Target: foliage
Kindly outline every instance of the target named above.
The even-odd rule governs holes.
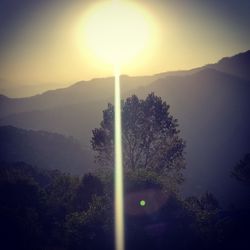
[[[220,236],[217,227],[218,219],[218,215],[220,210],[218,201],[216,199],[211,193],[207,192],[205,194],[197,198],[198,197],[191,196],[193,197],[188,197],[185,201],[185,205],[188,210],[195,215],[195,227],[197,228],[201,238],[204,243],[205,243],[206,247],[205,249],[216,248],[215,245],[218,245]]]
[[[99,179],[91,174],[87,174],[82,178],[76,177],[56,171],[51,171],[38,169],[24,163],[9,164],[5,163],[0,163],[0,213],[1,229],[0,233],[1,245],[4,249],[65,249],[77,249],[78,242],[73,242],[70,240],[72,236],[69,232],[76,230],[79,237],[82,231],[76,227],[74,223],[70,223],[71,218],[77,217],[78,225],[82,220],[82,214],[84,219],[83,221],[87,226],[87,231],[92,232],[93,228],[91,225],[95,222],[97,227],[107,228],[107,223],[103,226],[104,223],[103,218],[110,218],[103,215],[103,211],[109,211],[105,205],[105,197],[103,194],[102,185]],[[87,242],[94,240],[87,237],[80,245],[80,250],[85,245],[91,244]]]
[[[45,200],[45,193],[34,180],[23,174],[26,171],[15,171],[18,169],[14,169],[12,176],[11,169],[3,169],[1,165],[0,192],[0,214],[1,228],[0,232],[1,238],[1,246],[4,249],[18,249],[29,249],[33,247],[39,250],[45,237],[45,231],[43,227],[43,215],[46,209]]]
[[[104,222],[108,223],[107,219],[110,216],[106,213],[107,211],[107,207],[108,205],[106,197],[102,196],[95,196],[94,194],[93,199],[89,205],[89,207],[86,211],[78,212],[74,212],[66,216],[65,220],[65,224],[66,244],[70,249],[82,249],[83,246],[85,246],[85,249],[90,249],[97,248],[100,240],[103,244],[102,248],[104,249],[106,243],[103,237],[105,234],[105,229]]]
[[[91,174],[88,174],[84,175],[76,190],[74,200],[75,205],[79,211],[85,210],[89,208],[89,206],[92,201],[92,197],[98,195],[96,196],[101,196],[104,194],[103,189],[103,185],[101,181],[99,178]]]
[[[139,190],[143,190],[151,188],[155,188],[162,189],[163,187],[163,185],[160,180],[159,176],[158,174],[152,171],[140,170],[131,171],[133,170],[126,172],[125,180],[126,190],[128,191]]]
[[[10,164],[0,163],[0,240],[2,249],[10,250],[14,249],[29,250],[37,249],[60,250],[101,249],[110,250],[114,249],[114,237],[113,184],[112,176],[108,174],[102,179],[93,174],[87,174],[82,177],[76,177],[56,171],[48,171],[35,168],[24,163]],[[223,211],[219,208],[217,200],[209,192],[200,197],[190,197],[184,201],[173,192],[164,189],[164,184],[155,171],[138,170],[126,172],[125,195],[125,203],[126,239],[127,249],[170,249],[174,250],[185,249],[243,249],[249,242],[249,224],[250,220],[249,211]],[[139,206],[139,202],[142,197],[147,202],[144,207]]]
[[[124,166],[126,170],[134,170],[142,169],[156,172],[173,179],[178,183],[182,183],[183,179],[181,172],[185,167],[184,154],[185,142],[180,138],[179,133],[177,120],[172,117],[169,112],[169,106],[153,93],[150,93],[145,100],[141,100],[135,95],[128,98],[122,103],[123,151]],[[103,119],[100,128],[93,129],[93,136],[91,141],[93,149],[96,153],[96,161],[102,166],[113,166],[114,138],[113,139],[114,129],[114,108],[112,104],[108,104],[108,108],[103,111]]]
[[[241,160],[234,168],[233,173],[232,171],[232,176],[238,180],[248,185],[250,185],[250,153],[245,155],[244,159]]]

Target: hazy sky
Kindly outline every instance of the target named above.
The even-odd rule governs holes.
[[[40,86],[40,90],[74,83],[79,80],[87,80],[94,77],[108,76],[112,74],[112,70],[110,66],[98,63],[90,59],[90,55],[87,50],[79,46],[81,39],[81,28],[83,16],[95,1],[59,0],[0,0],[0,84],[13,83],[23,85],[29,85]],[[250,31],[249,27],[250,21],[250,0],[244,0],[166,0],[142,0],[138,2],[150,13],[158,29],[156,44],[147,54],[143,60],[137,60],[124,68],[122,73],[132,75],[147,75],[167,71],[183,69],[188,69],[206,64],[215,62],[224,56],[229,56],[250,49]]]

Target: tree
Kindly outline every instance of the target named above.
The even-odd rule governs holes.
[[[199,197],[192,196],[187,198],[184,202],[185,206],[189,211],[195,218],[194,223],[194,227],[197,231],[198,235],[200,235],[201,241],[204,245],[204,249],[216,249],[220,241],[220,235],[222,232],[217,228],[217,224],[219,221],[219,212],[220,210],[219,203],[212,193],[207,192]]]
[[[24,163],[10,164],[0,163],[0,219],[1,223],[0,234],[1,249],[43,249],[44,243],[46,240],[45,225],[43,216],[46,211],[45,193],[35,180],[40,175],[39,171],[35,172],[30,166]]]
[[[100,196],[103,195],[103,185],[101,181],[95,176],[90,173],[89,174],[85,174],[82,178],[80,183],[76,191],[74,201],[75,209],[76,207],[78,211],[82,211],[88,209],[94,195]]]
[[[232,174],[233,178],[234,177],[238,180],[248,185],[250,185],[250,153],[249,153],[245,155],[244,159],[239,162],[234,168]]]
[[[65,233],[65,240],[68,247],[67,249],[75,250],[86,249],[113,249],[110,245],[112,242],[113,231],[111,236],[108,231],[112,231],[113,225],[110,221],[113,214],[109,212],[112,210],[110,201],[107,196],[98,196],[94,195],[92,200],[89,205],[88,209],[85,211],[74,212],[69,214],[65,217],[65,223],[64,227]]]
[[[139,169],[151,171],[170,176],[179,183],[183,181],[181,170],[185,168],[184,155],[185,142],[179,137],[179,133],[177,120],[172,117],[169,112],[169,105],[153,93],[147,96],[145,100],[140,100],[135,94],[122,102],[123,150],[123,157],[125,170],[130,170],[135,171]],[[103,119],[99,127],[93,130],[93,136],[91,141],[93,150],[96,152],[96,160],[101,166],[108,167],[112,167],[114,160],[114,108],[112,104],[108,104],[107,109],[103,111]]]

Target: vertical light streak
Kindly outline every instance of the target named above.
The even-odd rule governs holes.
[[[115,155],[115,240],[116,250],[124,250],[124,210],[123,187],[123,170],[122,147],[122,130],[121,105],[120,70],[118,63],[115,67],[115,72],[114,100],[115,106],[114,104],[115,120],[115,139],[114,143],[115,147],[114,151]]]

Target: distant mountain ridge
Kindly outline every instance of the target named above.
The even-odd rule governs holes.
[[[68,87],[55,90],[50,90],[35,96],[24,98],[4,98],[4,96],[0,97],[0,117],[6,116],[6,115],[35,110],[40,110],[69,105],[103,100],[107,101],[112,100],[113,94],[113,77],[109,77],[105,78],[99,78],[88,81],[84,81],[78,82]],[[211,68],[249,80],[250,80],[250,50],[247,51],[229,58],[223,58],[217,63],[190,70],[168,72],[157,74],[150,76],[146,76],[130,77],[125,75],[121,76],[122,90],[124,94],[133,90],[139,87],[147,85],[159,79],[172,76],[189,75],[198,72],[207,68]]]
[[[231,57],[225,57],[221,59],[218,63],[214,64],[207,65],[206,67],[215,69],[219,71],[233,75],[250,81],[250,50],[247,51]]]
[[[0,129],[0,161],[9,163],[16,162],[25,162],[39,168],[55,169],[59,169],[65,172],[76,174],[82,174],[88,171],[90,166],[88,166],[89,160],[80,145],[72,138],[68,138],[57,133],[52,133],[44,131],[38,131],[26,130],[10,126],[2,126]]]
[[[70,87],[47,91],[42,94],[36,95],[31,97],[23,98],[9,98],[3,95],[0,99],[0,117],[8,115],[12,113],[14,114],[17,113],[30,111],[35,110],[40,110],[57,107],[84,103],[103,100],[112,100],[113,92],[113,87],[114,77],[109,77],[107,78],[100,78],[91,80],[87,82],[85,81],[78,82],[70,86]],[[123,75],[121,77],[121,81],[126,82],[125,91],[147,84],[151,83],[155,77],[153,76],[143,77],[131,77]]]

